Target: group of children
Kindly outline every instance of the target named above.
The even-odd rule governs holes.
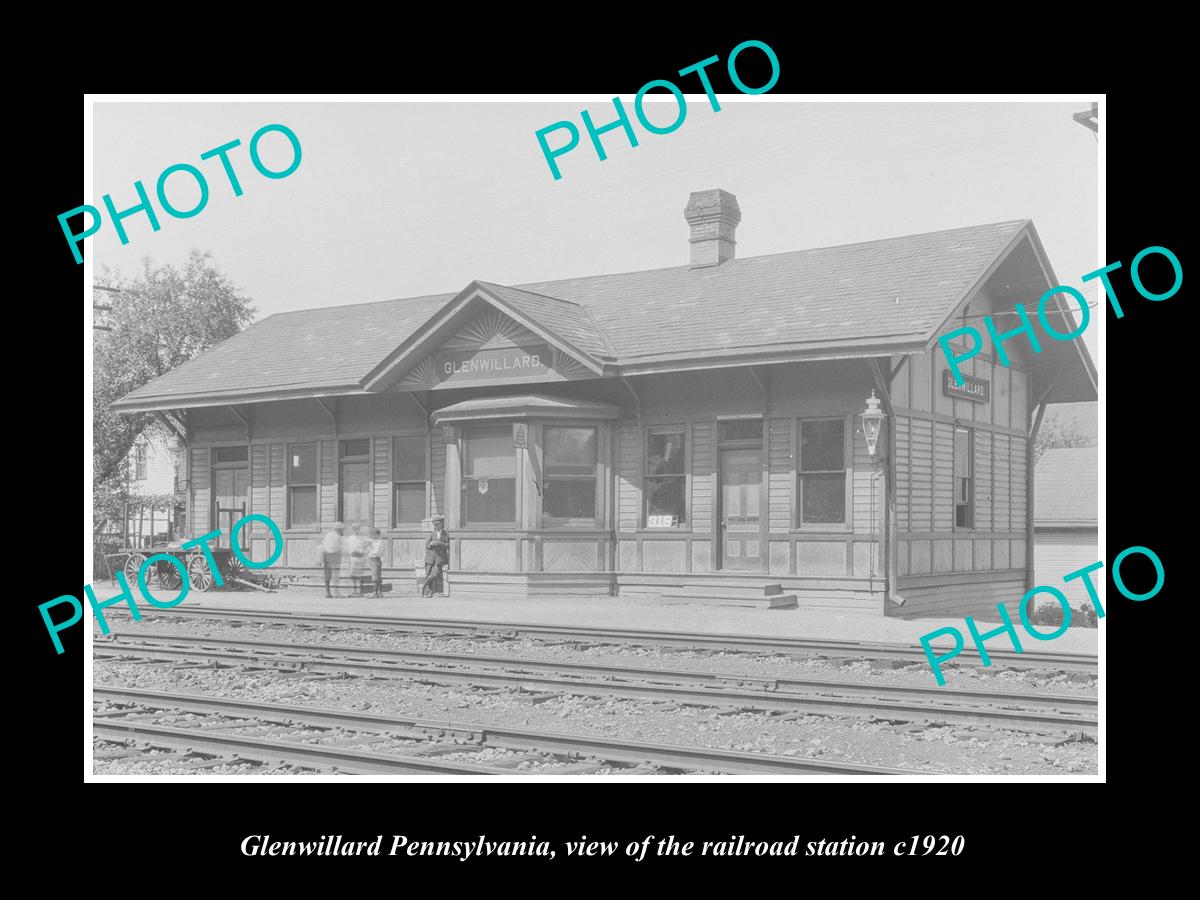
[[[367,595],[373,587],[374,597],[380,597],[382,589],[382,562],[384,543],[380,529],[352,523],[348,530],[342,522],[336,522],[321,540],[321,551],[326,597],[339,596],[333,592],[343,584],[352,584],[354,596]],[[449,564],[450,537],[444,526],[444,518],[439,515],[431,518],[431,532],[426,541],[425,552],[425,576],[419,584],[422,597],[433,597],[445,593],[444,573]]]
[[[348,531],[342,522],[336,522],[322,540],[322,559],[326,597],[333,597],[332,589],[343,583],[351,584],[355,595],[365,595],[373,588],[375,597],[381,596],[382,578],[382,560],[384,545],[380,529],[361,524],[352,525]]]

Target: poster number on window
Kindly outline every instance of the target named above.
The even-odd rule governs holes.
[[[648,528],[669,528],[676,527],[678,523],[678,517],[674,515],[652,515],[648,517]]]

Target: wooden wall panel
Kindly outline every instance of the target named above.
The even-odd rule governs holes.
[[[933,531],[950,531],[954,526],[953,507],[953,461],[954,427],[948,423],[936,422],[934,428]]]
[[[855,532],[861,534],[872,534],[872,524],[875,529],[879,529],[882,513],[881,501],[882,495],[880,489],[882,478],[877,479],[872,483],[875,467],[868,452],[865,438],[861,431],[861,427],[856,420],[853,427],[852,448],[853,452],[852,491],[852,521]],[[872,487],[874,491],[874,523],[872,523]]]
[[[372,481],[373,501],[373,523],[376,528],[387,529],[391,522],[391,440],[387,438],[376,438],[372,441],[373,447]]]
[[[1028,439],[1014,436],[1011,439],[1010,465],[1011,469],[1011,530],[1024,533],[1026,529],[1027,487],[1026,479]]]
[[[1007,367],[997,365],[993,367],[992,397],[993,425],[1008,427],[1010,423],[1010,411],[1011,403],[1010,396],[1011,370]]]
[[[933,530],[932,481],[932,457],[933,424],[929,421],[915,418],[911,420],[911,457],[910,464],[912,488],[911,497],[910,530],[914,532],[927,532]]]
[[[707,534],[711,532],[713,519],[715,480],[715,457],[713,423],[706,420],[694,422],[692,428],[692,448],[691,452],[692,466],[691,489],[692,493],[691,524],[693,531]]]
[[[768,455],[769,473],[768,477],[769,499],[769,531],[776,533],[786,532],[791,528],[793,503],[792,446],[793,420],[789,418],[771,418],[768,423]],[[772,561],[778,566],[778,555],[773,548]]]
[[[269,457],[269,447],[264,444],[257,444],[250,448],[251,481],[250,498],[250,512],[270,516],[282,530],[284,523],[272,516],[270,510]]]
[[[931,395],[932,391],[932,353],[926,353],[910,357],[910,363],[912,367],[911,380],[911,408],[920,411],[930,411],[932,407]]]
[[[996,434],[993,441],[993,505],[994,529],[999,532],[1009,531],[1011,526],[1010,452],[1010,439],[1008,435]]]
[[[893,357],[890,364],[894,370],[897,365],[901,366],[894,376],[890,390],[893,405],[898,408],[908,408],[910,404],[910,382],[912,369],[911,362],[911,357],[904,357],[901,365],[901,358]]]
[[[910,531],[910,495],[911,421],[909,417],[897,415],[896,420],[895,448],[896,490],[896,527],[899,532]],[[901,374],[908,369],[907,364]]]
[[[208,448],[192,448],[189,468],[191,475],[192,496],[193,510],[192,508],[193,538],[207,533],[212,529],[211,520],[211,492],[210,483],[211,475]]]
[[[992,447],[993,437],[992,433],[984,430],[975,430],[975,456],[974,461],[975,483],[975,528],[979,531],[993,531],[993,496],[994,488],[992,480]]]
[[[641,488],[641,455],[640,438],[635,421],[620,424],[618,434],[618,457],[617,461],[618,483],[617,495],[618,511],[618,530],[632,532],[638,528],[640,520]],[[622,548],[622,569],[626,568],[625,564],[626,560],[624,548]]]
[[[320,513],[322,529],[338,519],[338,509],[337,442],[333,440],[323,440],[319,443],[320,477]]]
[[[1011,427],[1028,431],[1029,375],[1021,370],[1011,370],[1012,385],[1011,408]]]
[[[287,505],[285,457],[286,445],[282,443],[274,443],[269,445],[268,463],[269,471],[270,515],[282,529],[287,527],[286,516]]]
[[[429,514],[447,515],[446,476],[446,445],[440,434],[434,433],[430,458],[431,498]]]

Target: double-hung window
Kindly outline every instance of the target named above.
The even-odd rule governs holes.
[[[317,499],[317,444],[313,442],[288,444],[288,520],[287,527],[292,528],[314,525],[318,522]]]
[[[646,434],[646,453],[644,461],[645,527],[650,528],[672,528],[687,524],[687,482],[685,454],[685,431],[683,427],[673,428],[660,427],[652,430]]]
[[[545,426],[544,431],[544,480],[542,496],[544,524],[592,526],[596,525],[598,484],[597,471],[597,429],[592,427]]]
[[[845,419],[840,418],[801,420],[799,434],[799,457],[797,471],[797,524],[801,526],[816,525],[846,525],[846,478]]]
[[[516,518],[516,458],[511,424],[502,426],[468,427],[463,429],[463,475],[462,480],[464,525],[514,525]]]
[[[393,525],[397,527],[406,526],[419,527],[427,512],[427,480],[428,462],[425,435],[396,437],[393,441]]]

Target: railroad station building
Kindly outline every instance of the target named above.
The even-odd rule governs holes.
[[[318,572],[320,535],[335,521],[370,523],[386,536],[385,578],[408,588],[433,514],[443,514],[451,536],[451,596],[565,595],[717,596],[779,585],[800,604],[882,615],[993,613],[997,601],[1017,601],[1033,575],[1031,439],[1046,404],[1096,400],[1096,371],[1082,341],[1043,340],[1036,355],[1025,335],[1006,341],[1012,365],[1002,366],[988,351],[963,364],[966,384],[955,387],[936,337],[959,326],[1033,305],[1056,280],[1032,221],[1014,221],[755,257],[736,256],[737,200],[725,190],[692,193],[685,210],[690,263],[665,269],[505,286],[459,272],[456,292],[411,298],[277,313],[121,399],[115,408],[159,413],[187,444],[189,527],[198,536],[252,512],[266,514],[282,528],[285,546],[277,566],[293,572]],[[265,527],[243,532],[254,558],[273,552]],[[872,454],[863,425],[878,407],[883,422]]]

